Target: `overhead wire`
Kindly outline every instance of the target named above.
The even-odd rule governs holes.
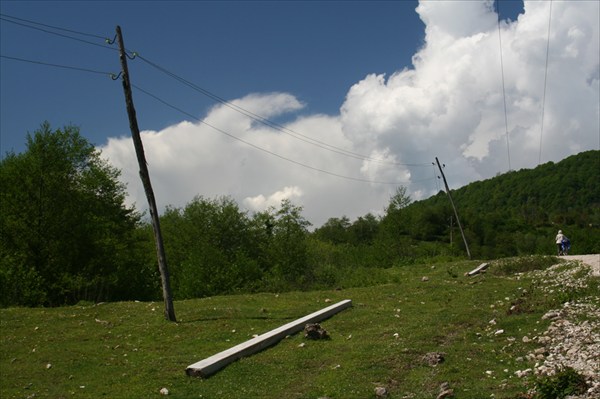
[[[0,20],[14,24],[31,29],[54,35],[76,41],[95,46],[116,51],[115,48],[105,44],[101,44],[62,33],[51,30],[52,29],[84,36],[99,38],[108,43],[110,39],[99,35],[72,30],[41,23],[15,17],[0,13]]]
[[[497,0],[497,20],[499,40],[500,54],[500,58],[502,81],[502,88],[504,109],[505,131],[507,149],[508,167],[508,171],[512,171],[511,167],[510,148],[508,127],[507,112],[506,98],[505,81],[503,60],[502,43],[501,35],[500,16],[500,0]]]
[[[165,68],[134,52],[131,53],[150,65],[183,84],[228,107],[264,125],[289,135],[294,138],[332,152],[345,156],[377,163],[390,164],[400,166],[408,166],[415,167],[428,166],[428,163],[403,163],[370,157],[335,146],[302,134],[241,107],[169,71]],[[112,41],[104,36],[68,29],[0,13],[0,19],[15,24],[28,28],[59,36],[65,38],[108,49],[117,50],[113,47],[92,42],[68,35],[46,29],[47,28],[84,36],[102,39],[107,43],[113,44],[114,40]]]
[[[173,73],[144,57],[136,52],[137,57],[151,66],[164,73],[183,84],[195,90],[233,110],[242,114],[264,125],[291,136],[299,140],[332,152],[349,157],[357,159],[386,164],[391,164],[399,166],[410,166],[415,167],[428,166],[428,163],[403,163],[374,158],[347,150],[304,135],[239,106]]]
[[[369,157],[340,148],[304,135],[243,108],[226,100],[215,94],[169,71],[135,52],[131,52],[132,56],[128,55],[131,59],[138,57],[148,64],[185,85],[230,108],[254,120],[297,139],[333,152],[358,159],[402,166],[427,166],[427,163],[400,163]],[[103,36],[59,27],[12,16],[0,12],[0,20],[61,37],[112,50],[118,50],[113,47],[96,43],[65,34],[50,30],[52,29],[79,35],[101,39],[110,45],[115,42]],[[206,125],[219,132],[259,150],[306,168],[337,177],[351,180],[376,184],[402,184],[397,182],[384,182],[347,176],[317,168],[283,156],[241,139],[186,112],[168,103],[157,96],[137,86],[132,85],[138,90],[154,98],[164,104]],[[9,56],[2,56],[2,58],[42,65],[107,75],[114,79],[119,78],[113,73],[84,68],[51,63]]]
[[[277,157],[284,160],[309,169],[340,178],[356,181],[375,184],[392,185],[401,184],[401,182],[388,182],[365,179],[348,176],[329,171],[311,166],[301,162],[286,157],[242,139],[199,118],[173,105],[144,89],[132,83],[132,85],[135,89],[151,97],[165,105],[209,127],[218,132],[243,143],[251,147]],[[0,54],[1,58],[40,65],[60,68],[110,76],[114,81],[120,76],[113,73],[85,68],[51,63],[3,55]]]
[[[551,29],[552,7],[552,0],[550,0],[549,12],[548,29],[547,39],[546,58],[545,66],[544,85],[543,95],[542,102],[541,123],[540,136],[540,144],[538,160],[538,165],[541,164],[542,152],[542,144],[544,125],[545,102],[546,98],[547,81],[548,69],[549,57],[550,37]]]
[[[110,76],[114,81],[119,76],[114,73],[103,71],[96,70],[80,67],[58,64],[50,63],[46,62],[27,59],[16,57],[4,55],[0,54],[0,58],[29,63],[40,65],[66,69],[74,70],[91,73],[106,75]]]
[[[241,142],[251,147],[297,165],[332,176],[349,180],[367,183],[387,185],[396,185],[404,183],[402,182],[390,182],[378,181],[348,176],[329,171],[311,166],[284,156],[254,144],[238,137],[214,125],[187,112],[176,106],[175,106],[135,84],[131,84],[135,89],[151,97],[165,105],[201,123],[224,135]]]

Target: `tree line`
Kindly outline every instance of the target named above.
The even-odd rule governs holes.
[[[181,299],[245,292],[326,289],[376,284],[386,281],[385,268],[409,265],[418,262],[463,258],[465,253],[446,194],[441,192],[427,200],[412,202],[405,187],[398,187],[381,215],[366,214],[353,221],[344,216],[330,218],[326,223],[312,231],[300,207],[287,200],[262,212],[248,213],[229,197],[207,198],[198,195],[182,208],[168,207],[160,218],[174,298]],[[70,126],[54,130],[46,122],[33,134],[27,134],[27,150],[19,154],[8,152],[0,163],[0,229],[0,306],[56,306],[84,301],[157,300],[162,296],[151,226],[139,212],[125,205],[125,188],[118,180],[120,171],[103,161],[98,150],[81,136],[78,127]],[[573,241],[573,250],[579,253],[598,253],[600,240],[599,151],[588,151],[555,163],[547,163],[535,169],[512,172],[454,190],[453,195],[473,256],[482,259],[531,254],[554,254],[553,236],[560,227]]]

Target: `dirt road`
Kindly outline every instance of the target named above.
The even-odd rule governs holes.
[[[570,255],[564,256],[561,258],[572,260],[578,260],[588,265],[592,268],[592,274],[595,276],[600,277],[600,254],[593,254],[589,255]]]

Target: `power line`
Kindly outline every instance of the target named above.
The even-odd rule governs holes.
[[[102,71],[94,70],[86,68],[65,65],[57,64],[27,59],[9,56],[3,55],[0,54],[0,57],[3,58],[23,62],[35,64],[40,65],[73,70],[97,74],[107,75],[115,79],[118,75],[113,73]]]
[[[259,115],[240,107],[197,85],[184,79],[160,66],[137,54],[138,57],[155,68],[197,91],[218,102],[258,122],[289,135],[297,139],[333,152],[358,159],[404,166],[427,166],[427,164],[406,164],[382,160],[355,153],[326,143],[294,131],[288,128]]]
[[[137,53],[135,53],[137,57],[153,67],[185,85],[226,106],[264,125],[291,136],[299,140],[318,147],[338,154],[357,159],[400,166],[424,167],[430,165],[427,163],[402,163],[382,160],[352,152],[310,137],[297,132],[284,126],[234,104],[211,92],[171,72]]]
[[[169,71],[155,63],[133,52],[133,58],[138,57],[148,64],[185,85],[234,110],[254,120],[297,139],[319,147],[345,156],[368,161],[403,166],[427,166],[427,163],[416,164],[410,163],[401,163],[382,160],[355,153],[323,142],[304,135],[236,105],[205,89]],[[102,39],[109,44],[113,44],[115,40],[109,40],[103,36],[64,28],[12,16],[0,13],[0,20],[61,37],[116,51],[115,48],[54,31],[56,30],[73,34]],[[165,104],[201,122],[222,133],[256,148],[288,161],[320,172],[347,179],[380,184],[398,184],[390,182],[382,182],[345,176],[330,172],[295,161],[254,145],[227,133],[197,118],[190,114],[167,103],[156,96],[138,87],[134,86],[139,90]],[[7,56],[2,56],[4,58],[41,65],[56,67],[108,75],[115,79],[115,74],[83,68],[50,63]]]
[[[509,141],[509,137],[507,115],[506,96],[504,72],[503,61],[502,42],[501,38],[500,15],[500,0],[497,0],[497,13],[498,17],[497,21],[499,38],[500,58],[501,67],[502,83],[503,100],[504,106],[505,132],[507,148],[508,166],[508,170],[511,171],[510,146]]]
[[[157,64],[134,52],[132,58],[138,57],[151,66],[162,72],[183,84],[228,107],[264,125],[272,128],[288,135],[296,139],[329,151],[345,156],[357,159],[386,164],[401,166],[424,167],[428,166],[428,163],[403,163],[374,158],[344,149],[307,136],[288,128],[250,111],[236,105],[209,91],[171,72]],[[115,48],[46,29],[47,28],[73,34],[102,39],[109,44],[113,44],[115,40],[110,40],[103,36],[55,26],[47,24],[0,13],[0,20],[61,37],[112,50],[117,50]],[[42,64],[57,66],[52,64],[42,63]]]
[[[132,85],[135,89],[151,97],[165,105],[215,130],[220,133],[225,135],[233,139],[241,142],[251,147],[297,165],[332,176],[345,179],[350,180],[368,183],[390,185],[395,185],[402,184],[399,182],[390,182],[376,181],[365,179],[342,175],[322,169],[311,166],[306,164],[286,157],[242,139],[215,126],[171,104],[146,90],[132,83]]]
[[[50,25],[38,22],[17,17],[8,15],[0,12],[0,17],[8,18],[30,24],[37,25],[49,28],[77,34],[85,36],[98,38],[104,40],[106,39],[106,37],[99,35],[88,33],[78,31],[64,28]],[[8,21],[11,22],[13,21]]]
[[[550,0],[549,20],[548,25],[548,30],[546,60],[545,67],[544,86],[542,104],[541,126],[540,135],[540,145],[538,161],[538,165],[541,164],[542,148],[542,143],[544,123],[545,101],[546,96],[547,80],[548,68],[549,56],[550,36],[551,28],[552,4],[552,0]]]
[[[0,14],[0,20],[31,29],[54,35],[76,41],[91,45],[116,51],[118,50],[108,45],[97,43],[65,34],[46,29],[47,28],[58,30],[84,36],[99,38],[106,42],[110,41],[108,38],[97,35],[53,26],[6,15],[7,14]],[[40,26],[33,26],[38,25]]]

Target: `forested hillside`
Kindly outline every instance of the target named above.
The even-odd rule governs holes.
[[[573,242],[576,253],[600,253],[600,151],[589,151],[569,157],[558,163],[549,162],[531,170],[513,171],[487,180],[475,182],[451,192],[469,242],[476,257],[492,257],[534,253],[550,253],[553,248],[552,240],[558,229],[562,229]],[[426,240],[440,239],[449,232],[448,221],[453,213],[446,193],[441,193],[426,200],[413,203],[406,209],[407,219],[419,221],[413,227],[413,235]],[[455,237],[460,238],[458,230],[455,230]]]

